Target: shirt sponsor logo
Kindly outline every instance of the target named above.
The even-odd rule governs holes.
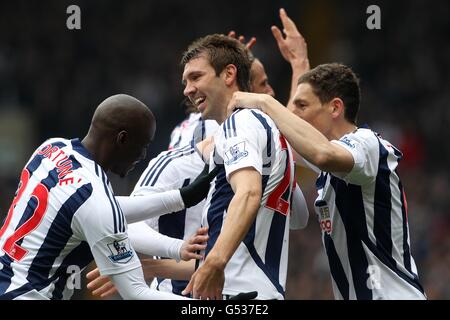
[[[130,261],[133,256],[133,250],[130,249],[130,246],[128,238],[124,238],[126,239],[116,240],[111,243],[108,243],[107,246],[111,253],[112,254],[108,256],[112,262],[117,263],[124,264]]]
[[[226,156],[225,164],[230,165],[238,162],[239,160],[248,156],[248,152],[245,149],[245,141],[243,141],[231,147],[230,148],[229,150],[225,152],[225,158]]]
[[[315,206],[316,206],[320,225],[322,232],[324,232],[328,234],[331,234],[332,230],[332,224],[330,216],[330,211],[326,201],[322,200],[319,200],[315,202]]]

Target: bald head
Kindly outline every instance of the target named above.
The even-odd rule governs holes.
[[[140,129],[145,129],[149,127],[153,133],[152,138],[156,127],[155,119],[149,108],[143,103],[134,97],[124,94],[118,94],[107,98],[98,106],[94,114],[91,125],[99,130],[139,129],[137,127],[141,127]]]
[[[110,169],[114,172],[122,176],[126,175],[134,166],[134,165],[145,157],[147,147],[154,136],[156,128],[156,121],[151,111],[147,106],[137,99],[131,96],[123,94],[119,94],[107,98],[96,108],[88,134],[83,141],[85,145],[94,156],[94,159],[106,170]]]

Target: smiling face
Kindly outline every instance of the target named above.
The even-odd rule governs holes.
[[[184,94],[198,110],[202,115],[202,119],[213,119],[220,123],[223,122],[226,116],[226,106],[231,97],[232,92],[230,93],[231,88],[226,83],[226,69],[218,76],[205,55],[206,54],[202,54],[191,60],[185,64],[182,80],[183,85],[185,85]]]

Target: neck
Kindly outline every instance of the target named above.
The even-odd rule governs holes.
[[[227,109],[228,105],[232,98],[234,92],[240,91],[238,90],[240,89],[236,86],[235,85],[232,89],[226,92],[223,98],[223,106],[219,109],[220,111],[215,120],[217,121],[219,125],[223,123],[227,118]]]
[[[358,128],[355,124],[347,122],[348,121],[344,121],[339,125],[334,125],[328,137],[329,140],[338,140],[346,134],[350,133],[356,130]]]
[[[102,167],[105,172],[109,170],[109,165],[107,160],[105,156],[104,157],[103,147],[101,144],[97,143],[97,141],[101,141],[101,139],[94,139],[90,133],[87,134],[85,138],[81,141],[81,143],[87,150],[91,155],[94,161]]]

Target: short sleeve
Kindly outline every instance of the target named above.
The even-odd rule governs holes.
[[[266,130],[254,115],[251,114],[251,110],[244,110],[235,113],[224,122],[219,129],[215,137],[216,152],[223,160],[226,173],[228,179],[231,173],[242,168],[248,167],[252,167],[261,174],[263,165],[263,153],[266,147],[267,141],[267,137]]]
[[[349,173],[333,173],[349,183],[360,185],[371,182],[376,176],[378,168],[379,152],[377,138],[372,134],[363,134],[351,133],[353,134],[346,135],[339,140],[330,141],[343,147],[351,153],[354,160],[354,165],[352,169]]]

